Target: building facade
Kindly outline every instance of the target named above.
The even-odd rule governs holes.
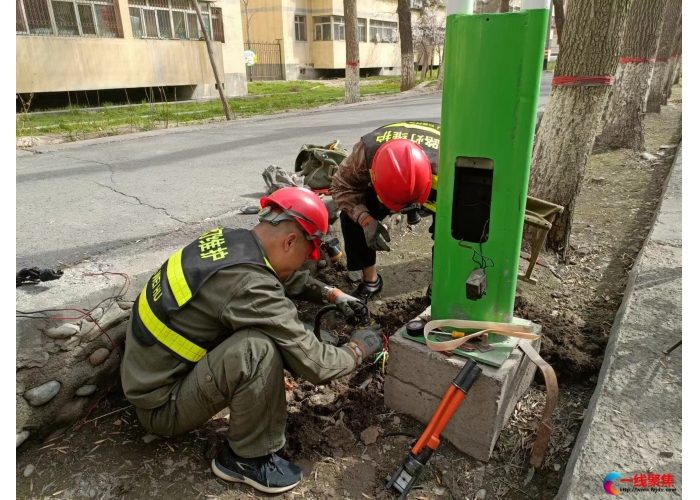
[[[20,94],[149,88],[181,89],[178,98],[214,97],[218,94],[207,49],[191,0],[16,0],[16,92]],[[214,58],[226,95],[233,96],[247,93],[246,73],[239,0],[199,1],[208,34],[212,40]]]
[[[241,0],[244,38],[248,41],[277,43],[280,48],[284,79],[290,80],[328,76],[341,76],[345,68],[345,26],[342,0]],[[396,13],[397,0],[357,0],[358,34],[360,49],[360,66],[364,73],[381,74],[400,74],[400,51],[398,35],[398,17]]]

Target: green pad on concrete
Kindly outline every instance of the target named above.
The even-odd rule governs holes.
[[[493,349],[492,351],[484,352],[477,350],[470,352],[460,348],[452,351],[452,354],[463,357],[495,367],[501,367],[508,358],[513,350],[517,345],[519,339],[512,337],[508,337],[496,334],[489,333],[488,337],[488,341]],[[410,340],[426,345],[424,336],[416,337],[408,336],[405,327],[400,330],[403,337]],[[529,321],[515,317],[512,322],[516,324],[531,325]],[[438,337],[433,334],[429,334],[429,340],[436,341],[449,340],[449,338]],[[470,341],[466,343],[472,345],[476,345],[479,341]],[[467,333],[475,333],[475,331],[464,332]]]

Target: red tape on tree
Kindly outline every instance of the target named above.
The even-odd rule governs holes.
[[[644,62],[648,62],[652,63],[656,61],[656,59],[654,58],[622,58],[618,61],[621,63],[629,63]]]
[[[565,76],[563,77],[555,77],[552,81],[552,85],[561,86],[609,86],[614,83],[615,77],[613,76]]]
[[[355,67],[359,66],[359,62],[356,62],[346,61],[346,65],[349,66]]]

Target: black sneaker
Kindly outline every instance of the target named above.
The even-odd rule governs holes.
[[[351,293],[351,295],[361,300],[366,304],[369,300],[371,298],[381,292],[383,285],[383,281],[381,275],[378,275],[377,281],[373,283],[369,283],[362,280],[355,291]]]
[[[233,452],[228,442],[226,440],[212,463],[212,469],[215,475],[227,481],[246,483],[258,490],[267,493],[281,493],[292,489],[301,481],[303,473],[301,469],[293,464],[281,458],[274,453],[262,457],[250,458],[240,457]]]

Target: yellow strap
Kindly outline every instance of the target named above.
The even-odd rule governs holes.
[[[410,129],[416,129],[437,134],[440,137],[440,130],[415,124],[411,124],[406,122],[402,122],[400,123],[396,123],[388,125],[382,128],[398,127],[402,127]]]
[[[438,177],[437,175],[433,175],[432,178],[432,189],[437,190],[438,186]]]
[[[169,349],[184,359],[193,362],[197,362],[205,356],[207,351],[186,339],[186,338],[169,328],[157,318],[151,309],[146,296],[147,286],[140,295],[139,299],[138,310],[140,318],[144,325],[157,340]]]
[[[169,258],[167,268],[167,276],[169,285],[177,302],[180,308],[192,298],[192,293],[185,278],[182,266],[182,249],[181,249]]]

